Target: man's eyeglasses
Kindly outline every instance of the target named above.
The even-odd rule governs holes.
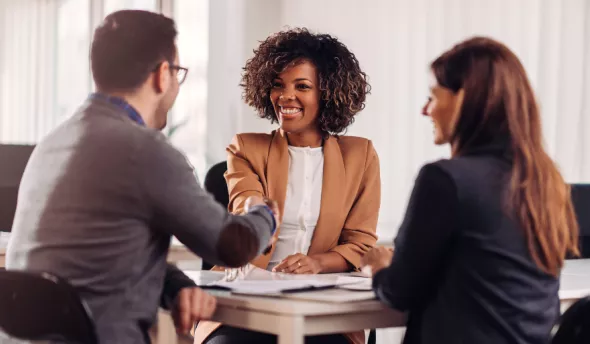
[[[183,83],[185,80],[188,73],[188,68],[187,68],[172,64],[170,64],[170,68],[173,69],[177,70],[177,77],[179,85]]]
[[[179,85],[183,83],[185,80],[188,73],[188,68],[183,67],[170,63],[169,64],[170,69],[178,71],[177,72],[177,78]],[[160,62],[153,70],[154,72],[158,70],[163,62]]]

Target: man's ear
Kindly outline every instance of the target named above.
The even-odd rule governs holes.
[[[156,93],[165,93],[170,86],[170,78],[171,78],[169,61],[163,61],[159,66],[154,73],[154,79],[153,77],[154,87]]]

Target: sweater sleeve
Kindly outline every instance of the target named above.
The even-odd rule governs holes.
[[[169,144],[163,135],[159,135],[142,147],[142,155],[140,160],[141,176],[141,187],[147,200],[157,228],[163,228],[176,237],[193,252],[212,264],[227,266],[242,266],[261,253],[269,242],[274,225],[274,219],[270,213],[261,207],[243,215],[232,215],[197,183],[192,166],[188,162],[183,154]]]

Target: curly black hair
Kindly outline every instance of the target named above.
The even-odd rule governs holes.
[[[270,119],[273,123],[277,121],[270,97],[273,80],[289,65],[299,59],[306,59],[312,62],[318,71],[321,96],[320,113],[318,119],[319,128],[323,133],[338,134],[344,132],[346,128],[354,122],[354,116],[365,107],[366,96],[370,91],[370,86],[367,80],[367,76],[361,69],[358,61],[354,54],[343,44],[334,37],[327,34],[315,34],[310,32],[305,28],[296,28],[274,34],[262,42],[254,52],[254,57],[248,60],[243,70],[242,81],[240,85],[243,89],[243,97],[247,104],[255,108],[261,118]]]

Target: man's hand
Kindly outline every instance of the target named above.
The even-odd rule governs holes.
[[[265,198],[258,196],[251,196],[246,199],[244,210],[248,213],[252,207],[259,205],[264,205],[268,206],[271,210],[275,218],[275,222],[278,226],[280,217],[280,211],[278,205],[276,201]]]
[[[377,246],[363,256],[361,262],[361,267],[364,269],[369,268],[372,276],[382,269],[388,267],[391,263],[393,256],[393,249],[380,246]]]
[[[321,266],[317,260],[306,255],[300,253],[291,255],[284,259],[283,261],[273,268],[272,272],[280,272],[298,274],[316,274],[320,273],[322,269]]]
[[[280,211],[278,205],[276,201],[265,198],[258,196],[251,196],[246,199],[244,211],[249,212],[252,207],[258,205],[265,205],[269,207],[271,211],[274,216],[275,224],[278,226],[280,219]],[[263,252],[263,254],[267,254],[271,251],[272,247],[277,240],[276,236],[271,236],[266,248]]]
[[[246,200],[245,202],[244,209],[247,212],[249,212],[252,207],[259,205],[266,205],[265,201],[264,203],[264,198],[260,196],[249,196]]]
[[[176,297],[172,311],[172,315],[177,331],[182,334],[188,334],[195,322],[202,320],[207,320],[211,318],[216,308],[216,299],[198,287],[190,287],[181,289]]]

